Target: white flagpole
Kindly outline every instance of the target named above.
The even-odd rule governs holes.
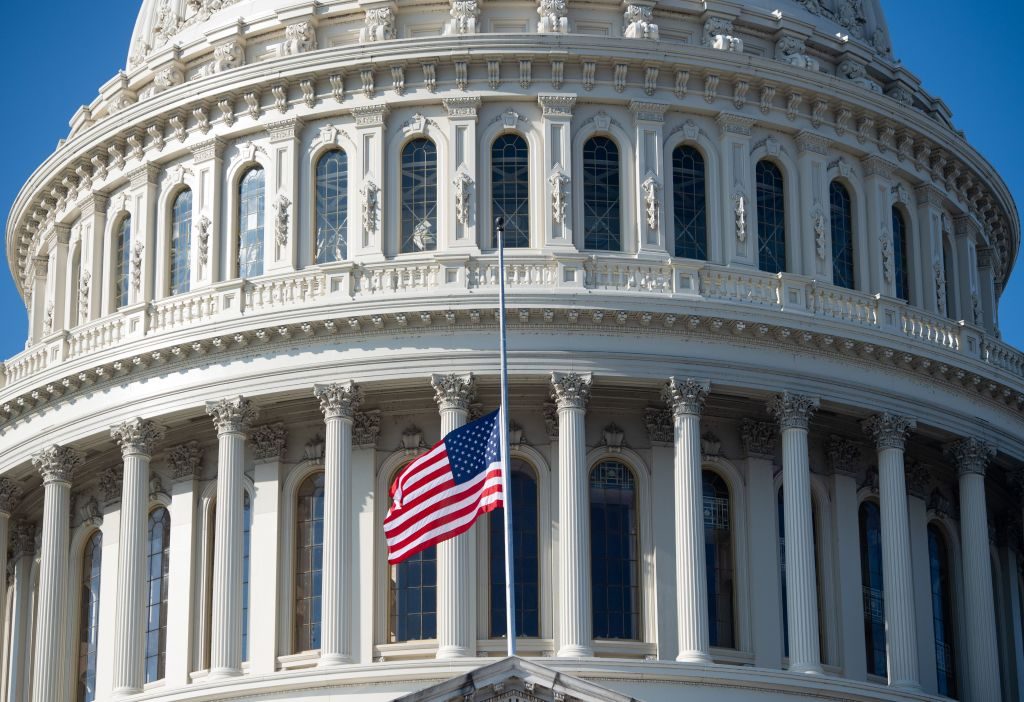
[[[512,539],[512,526],[510,466],[508,431],[509,425],[506,332],[505,282],[504,259],[504,218],[498,217],[495,221],[495,231],[497,239],[499,270],[499,321],[501,380],[500,433],[502,465],[503,469],[505,574],[506,584],[506,620],[507,652],[510,657],[516,655],[515,603],[514,594],[514,567]]]

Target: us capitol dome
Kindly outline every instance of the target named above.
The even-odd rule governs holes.
[[[0,698],[7,702],[208,701],[613,702],[805,700],[1010,702],[1024,698],[1022,491],[1024,487],[1024,355],[1000,340],[997,307],[1020,243],[1020,218],[1003,180],[953,126],[949,109],[897,60],[878,0],[144,0],[122,69],[71,120],[70,134],[24,184],[6,223],[7,258],[29,317],[29,339],[0,372],[0,542],[7,587],[1,602]],[[496,217],[506,220],[518,657],[506,658],[502,520],[494,512],[465,535],[389,567],[381,525],[396,472],[447,432],[498,406]]]

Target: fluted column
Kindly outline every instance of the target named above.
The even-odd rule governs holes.
[[[921,689],[918,664],[912,565],[910,543],[908,509],[905,475],[904,452],[906,437],[916,424],[912,419],[895,415],[882,414],[871,417],[863,423],[864,431],[874,439],[878,453],[879,494],[882,544],[885,625],[887,634],[887,667],[890,686],[916,690]]]
[[[163,438],[164,430],[152,421],[136,418],[111,428],[111,436],[121,447],[123,459],[123,474],[117,576],[117,630],[114,666],[113,692],[115,696],[135,694],[142,691],[144,685],[146,642],[146,585],[147,577],[146,538],[150,481],[150,462],[155,444]]]
[[[3,477],[0,481],[0,627],[6,620],[7,613],[5,609],[7,600],[6,592],[8,557],[9,527],[10,517],[22,494],[21,488],[13,481]]]
[[[29,654],[30,628],[31,571],[34,558],[36,529],[34,524],[27,522],[18,522],[13,527],[10,537],[11,555],[14,565],[13,580],[14,594],[12,602],[12,622],[10,632],[10,658],[8,662],[8,678],[6,702],[24,702],[28,699],[27,658]]]
[[[707,587],[700,432],[700,416],[710,387],[709,383],[687,379],[681,382],[671,377],[662,394],[674,415],[674,448],[676,563],[679,650],[677,661],[703,663],[710,662]]]
[[[67,584],[70,502],[70,491],[73,472],[82,462],[82,456],[69,447],[53,445],[33,456],[33,462],[43,477],[44,495],[42,539],[35,621],[35,650],[33,668],[32,702],[55,702],[63,697],[60,668],[66,633],[65,610],[65,591]]]
[[[475,545],[475,529],[437,544],[437,619],[438,659],[473,656],[476,630],[475,579],[471,566],[471,559]],[[442,437],[466,423],[470,404],[475,397],[475,380],[472,374],[463,375],[451,374],[446,375],[434,374],[431,379],[440,413]]]
[[[320,667],[353,662],[350,634],[353,618],[352,605],[353,599],[348,591],[352,580],[352,562],[350,548],[354,526],[351,510],[352,470],[352,433],[354,414],[362,402],[363,394],[356,384],[351,381],[343,384],[315,385],[314,390],[325,418],[326,428],[325,437],[324,534],[323,538],[321,652]]]
[[[558,607],[559,657],[588,657],[592,655],[592,612],[590,582],[590,550],[588,502],[588,483],[585,436],[585,412],[592,384],[591,374],[563,373],[554,372],[552,376],[553,398],[557,403],[558,421],[559,530],[558,561],[561,599]]]
[[[962,569],[964,574],[964,601],[970,604],[969,614],[966,618],[966,646],[969,687],[969,694],[964,697],[971,702],[1000,699],[1000,676],[988,526],[987,505],[985,491],[985,474],[988,462],[995,452],[992,446],[980,440],[968,438],[948,446],[946,451],[955,461],[959,474]]]
[[[233,398],[207,403],[207,412],[212,417],[218,436],[217,509],[216,509],[210,661],[210,678],[227,677],[241,674],[242,653],[242,597],[244,469],[245,445],[248,429],[258,415],[258,410],[248,399],[238,396]]]
[[[820,655],[817,585],[808,445],[808,433],[809,423],[819,404],[817,399],[786,392],[771,399],[767,408],[778,422],[782,439],[784,500],[787,619],[789,637],[789,670],[796,673],[822,674]]]

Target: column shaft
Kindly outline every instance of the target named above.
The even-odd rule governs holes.
[[[704,519],[703,514],[703,491],[700,438],[700,418],[698,414],[676,412],[674,428],[675,438],[675,468],[677,553],[676,564],[678,611],[679,661],[703,663],[710,662]]]
[[[585,457],[585,410],[581,407],[558,406],[559,426],[559,541],[558,552],[561,577],[561,600],[559,610],[559,624],[560,644],[558,655],[564,657],[587,657],[592,655],[592,607],[591,603],[588,496],[588,484]]]
[[[469,607],[470,588],[475,587],[470,581],[470,558],[475,532],[471,530],[437,545],[437,597],[438,617],[437,622],[438,658],[453,658],[469,656],[473,648],[471,638],[476,633],[470,629],[469,620],[473,609]],[[466,410],[458,408],[444,408],[440,411],[442,436],[465,424],[468,414]]]
[[[37,602],[35,618],[35,649],[33,671],[32,702],[52,702],[62,697],[60,668],[66,628],[65,615],[65,590],[67,578],[69,536],[70,482],[61,480],[50,480],[44,484],[44,501],[42,535]]]
[[[14,562],[12,610],[11,615],[10,644],[6,702],[26,702],[28,697],[26,674],[27,670],[26,660],[29,653],[30,585],[30,572],[32,568],[35,530],[33,524],[19,523],[13,531],[12,550]]]
[[[117,606],[119,635],[116,640],[114,671],[114,695],[126,695],[140,692],[144,684],[144,658],[146,650],[145,623],[145,579],[147,571],[145,538],[146,534],[150,468],[149,456],[138,454],[124,455],[124,466],[118,560]]]
[[[353,516],[351,512],[352,458],[352,429],[353,421],[351,416],[328,416],[326,421],[324,512],[322,619],[320,665],[351,663],[353,659],[350,637],[352,618],[351,598],[346,596],[351,577],[351,565],[350,546],[353,527]]]
[[[243,481],[245,434],[239,431],[222,431],[219,436],[218,470],[213,577],[212,622],[210,660],[210,677],[239,675],[244,654],[242,647],[243,509],[244,491]]]

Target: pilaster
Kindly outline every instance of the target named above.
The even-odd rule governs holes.
[[[10,658],[5,701],[10,702],[28,702],[29,689],[28,662],[31,657],[30,645],[31,639],[31,573],[35,550],[36,526],[30,522],[18,521],[12,527],[9,542],[13,567],[13,591],[10,633]]]
[[[223,190],[223,159],[224,141],[215,137],[192,147],[195,176],[192,219],[193,229],[190,289],[198,289],[218,281],[222,265],[223,250],[220,243],[223,224],[224,203]]]
[[[804,264],[802,274],[820,281],[831,283],[833,279],[828,162],[831,141],[810,132],[802,132],[797,135],[798,156],[797,161],[801,207],[799,233],[801,253]]]
[[[154,299],[156,271],[156,209],[158,168],[151,164],[144,164],[128,174],[130,182],[130,200],[129,211],[132,217],[131,224],[131,268],[129,298],[130,305],[142,302],[148,302]]]
[[[574,108],[577,98],[576,94],[539,94],[538,99],[542,112],[542,170],[544,195],[541,205],[542,217],[543,247],[563,250],[575,250],[576,246],[573,237],[573,210],[572,201],[574,186],[572,182],[572,143],[571,124]]]
[[[106,232],[108,199],[106,196],[93,192],[83,202],[81,220],[81,243],[82,247],[80,293],[83,289],[83,282],[87,291],[84,302],[80,301],[86,314],[79,314],[78,323],[83,324],[102,315],[102,292],[104,285],[104,237]]]
[[[358,235],[349,237],[349,245],[353,255],[366,262],[383,260],[385,252],[384,232],[393,226],[383,205],[385,194],[385,134],[386,120],[389,110],[385,104],[353,108],[360,161],[357,169],[358,179],[355,184],[360,202],[360,218],[355,229]],[[396,239],[395,251],[400,248]],[[397,178],[394,186],[399,187]]]
[[[867,217],[866,239],[855,243],[855,256],[858,269],[864,272],[858,275],[859,288],[871,293],[892,297],[896,296],[896,284],[893,258],[894,252],[892,227],[891,196],[892,186],[891,182],[892,166],[886,161],[877,157],[870,157],[863,160],[865,194]],[[854,227],[859,232],[865,228],[857,225],[855,213]]]
[[[953,220],[957,255],[957,286],[960,292],[960,317],[970,325],[983,326],[984,318],[978,280],[978,260],[976,248],[980,232],[974,220],[969,215],[961,215]]]
[[[917,229],[920,242],[920,257],[917,264],[921,272],[920,304],[930,312],[941,315],[946,314],[946,308],[950,301],[944,301],[945,293],[938,279],[943,273],[943,252],[942,245],[945,196],[938,189],[931,185],[923,185],[916,189],[918,210]]]
[[[43,333],[44,337],[65,328],[66,322],[66,288],[68,265],[68,257],[70,234],[70,227],[59,224],[54,227],[54,235],[49,239],[46,302]]]
[[[304,222],[304,217],[309,215],[308,208],[300,206],[298,189],[299,135],[302,124],[297,118],[290,118],[271,124],[268,129],[268,154],[275,167],[271,171],[266,194],[269,201],[268,222],[265,232],[264,250],[269,253],[266,262],[266,273],[297,270],[298,265],[299,237],[301,232],[310,232],[314,227]]]
[[[450,192],[451,207],[443,208],[450,220],[444,225],[445,241],[440,248],[461,253],[478,254],[480,249],[481,236],[489,236],[491,227],[488,222],[480,222],[476,211],[478,174],[477,159],[477,111],[480,105],[479,97],[455,97],[442,100],[448,114],[449,167],[445,171],[453,177],[449,190],[445,187],[440,187],[439,192]]]
[[[720,113],[717,119],[719,130],[719,152],[721,156],[721,182],[719,194],[724,225],[720,236],[725,238],[721,249],[725,255],[725,264],[756,268],[758,264],[758,254],[756,224],[756,194],[752,180],[753,168],[751,162],[751,131],[755,120],[735,114]]]
[[[636,251],[640,254],[649,254],[664,257],[669,251],[667,240],[672,223],[671,219],[666,222],[664,208],[664,190],[669,180],[665,173],[664,152],[662,148],[664,115],[668,108],[668,104],[632,101],[629,106],[633,114],[636,133],[636,148],[634,152],[634,167],[636,176],[633,183],[636,221],[635,228]]]

